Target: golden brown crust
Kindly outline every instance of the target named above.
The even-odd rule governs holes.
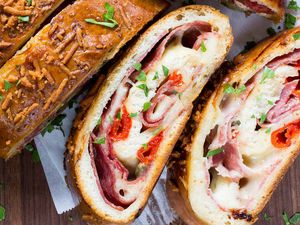
[[[295,40],[293,34],[300,34],[300,26],[280,33],[276,36],[263,41],[247,53],[239,55],[234,59],[235,66],[231,70],[217,90],[213,94],[208,101],[201,113],[197,111],[198,114],[197,119],[193,119],[191,123],[195,123],[198,127],[197,132],[192,134],[192,136],[184,137],[185,140],[184,145],[180,146],[181,150],[187,149],[192,142],[195,135],[199,135],[201,132],[200,126],[201,128],[209,116],[211,118],[212,113],[211,111],[214,107],[218,108],[219,101],[223,95],[223,87],[224,83],[232,83],[237,82],[243,83],[251,77],[273,59],[279,56],[289,53],[295,49]],[[288,155],[284,160],[277,172],[272,177],[271,181],[268,185],[256,208],[250,212],[253,219],[249,224],[254,223],[257,219],[259,214],[267,203],[276,187],[286,172],[300,152],[300,148],[296,146]],[[180,185],[180,182],[187,182],[187,177],[190,175],[186,168],[190,168],[191,160],[191,155],[188,151],[187,154],[182,157],[174,164],[174,162],[169,170],[169,173],[179,186],[180,195],[186,201],[188,201],[187,193],[189,184],[184,185]],[[184,170],[179,165],[179,161],[184,161],[185,165]],[[193,212],[190,216],[194,215]]]
[[[0,69],[0,85],[4,103],[11,94],[12,98],[0,112],[0,126],[1,130],[0,143],[0,156],[6,158],[13,156],[25,141],[32,138],[34,134],[61,106],[79,87],[99,69],[101,65],[114,56],[121,47],[128,41],[150,20],[166,5],[156,0],[139,1],[135,0],[117,1],[79,0],[62,11],[32,39],[28,42],[26,46]],[[85,22],[86,18],[102,19],[102,16],[105,12],[104,4],[106,1],[115,7],[115,19],[119,24],[117,28],[113,29]],[[39,104],[25,119],[17,128],[14,120],[17,114],[34,103]],[[7,83],[8,78],[12,75],[16,76],[18,81]],[[17,99],[19,89],[23,92]],[[11,142],[7,145],[7,141]]]
[[[0,66],[2,66],[8,59],[12,57],[15,52],[31,37],[41,24],[64,0],[39,0],[27,1],[21,0],[15,1],[11,1],[1,0],[0,3]],[[23,16],[25,21],[22,21],[22,18],[18,18]]]

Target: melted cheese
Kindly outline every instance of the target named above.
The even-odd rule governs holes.
[[[208,39],[203,41],[207,51],[201,51],[201,48],[197,50],[185,47],[181,44],[181,40],[175,39],[170,43],[167,46],[161,58],[147,74],[147,79],[145,83],[149,89],[148,97],[145,95],[144,90],[137,87],[144,82],[137,81],[131,88],[127,98],[125,101],[125,105],[129,113],[139,113],[143,111],[143,106],[145,102],[149,102],[155,95],[158,88],[166,78],[163,73],[162,66],[169,68],[169,74],[176,70],[180,70],[183,76],[183,80],[185,84],[191,84],[193,75],[199,71],[199,66],[205,67],[206,64],[210,64],[214,59],[218,46],[218,38],[217,33],[213,35],[210,35]],[[114,150],[118,158],[129,170],[133,171],[136,166],[138,165],[139,161],[136,156],[138,150],[154,136],[153,129],[148,130],[141,133],[142,123],[139,117],[133,119],[133,125],[130,131],[129,137],[123,141],[114,142],[113,145]],[[168,113],[162,124],[163,127],[165,128],[176,119],[177,112],[185,107],[186,104],[190,104],[189,100],[184,96],[188,96],[193,89],[188,87],[182,94],[180,98],[178,97],[174,105]],[[165,106],[160,103],[159,107],[156,109],[161,112]],[[158,74],[158,79],[153,79],[156,73]]]

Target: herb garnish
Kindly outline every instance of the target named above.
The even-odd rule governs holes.
[[[286,13],[285,18],[285,22],[284,20],[285,26],[285,27],[289,29],[294,27],[296,23],[297,18],[293,15],[289,13]]]
[[[296,40],[300,39],[300,33],[295,34],[293,36],[294,40]]]
[[[268,129],[264,132],[267,134],[269,134],[271,132],[271,128],[266,128]]]
[[[202,52],[206,52],[207,49],[206,48],[204,41],[202,41],[201,44],[201,50]]]
[[[275,72],[271,69],[267,67],[265,67],[263,72],[261,82],[260,82],[261,84],[265,82],[266,79],[270,79],[274,77],[275,76]]]
[[[102,120],[102,118],[100,117],[97,122],[97,126],[101,124]]]
[[[162,127],[160,126],[154,130],[153,133],[155,135],[157,135],[162,129]]]
[[[156,71],[154,76],[152,80],[156,80],[160,77],[158,77],[158,72]]]
[[[132,118],[137,116],[139,114],[135,113],[130,113],[130,117]]]
[[[65,137],[65,134],[62,128],[63,122],[63,120],[66,116],[66,114],[61,114],[59,115],[52,121],[48,123],[48,124],[41,133],[43,137],[47,132],[50,133],[55,129],[59,129],[63,134]]]
[[[32,0],[27,0],[27,5],[30,6],[32,5]]]
[[[143,71],[142,70],[137,78],[138,81],[145,82],[147,80],[146,73]]]
[[[105,144],[105,137],[101,137],[103,138],[99,138],[94,141],[94,144]]]
[[[144,91],[146,97],[148,97],[149,90],[146,84],[141,84],[137,86],[138,88]]]
[[[299,224],[300,222],[300,213],[298,212],[296,213],[291,217],[289,221],[291,222],[289,223],[295,224]]]
[[[138,62],[138,63],[135,64],[134,67],[137,71],[140,71],[142,67],[142,64]]]
[[[36,148],[32,143],[28,143],[24,148],[26,148],[24,149],[31,153],[32,158],[33,162],[37,163],[38,161],[39,163],[40,159],[38,152]]]
[[[106,2],[104,8],[105,6],[106,11],[103,15],[104,22],[96,21],[95,19],[89,18],[85,19],[85,22],[93,24],[100,25],[107,27],[112,28],[116,27],[118,24],[116,20],[114,20],[114,7],[110,5],[110,4]]]
[[[0,95],[0,101],[4,100],[3,99],[3,97],[1,93]]]
[[[12,88],[13,85],[8,81],[6,80],[4,80],[4,87],[5,91],[7,91]]]
[[[246,90],[246,86],[244,85],[241,86],[237,88],[235,88],[231,85],[227,83],[227,84],[224,85],[224,92],[228,94],[237,94],[237,95],[242,93],[242,92]]]
[[[293,0],[291,0],[288,5],[288,9],[295,10],[299,10],[300,8],[297,4],[297,2]]]
[[[263,217],[265,221],[269,221],[273,218],[270,216],[266,213],[264,213]]]
[[[267,117],[268,116],[264,113],[262,113],[259,121],[261,125],[262,124],[265,122],[265,121]]]
[[[274,102],[270,100],[266,101],[268,102],[268,105],[274,105]]]
[[[169,74],[169,69],[165,66],[163,64],[162,69],[165,77],[167,77]]]
[[[142,147],[146,150],[148,149],[148,147],[147,143],[143,144],[142,143]]]
[[[5,220],[6,212],[4,207],[2,206],[0,206],[0,221],[1,221]]]
[[[143,112],[147,111],[151,106],[151,102],[145,102],[143,106]]]
[[[29,16],[18,16],[18,20],[21,22],[27,23],[28,21],[29,23],[29,18],[30,20]]]
[[[221,147],[213,150],[209,150],[206,156],[206,157],[210,157],[221,153],[224,151],[224,147]]]
[[[273,36],[276,35],[276,32],[274,28],[273,27],[269,27],[268,29],[267,27],[267,33],[269,36]]]
[[[119,120],[123,119],[122,118],[121,110],[119,112],[118,110],[117,116],[118,121]]]

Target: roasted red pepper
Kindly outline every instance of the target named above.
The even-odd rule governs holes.
[[[184,84],[182,74],[177,71],[175,71],[170,75],[169,76],[168,80],[172,81],[172,85],[174,86],[178,86],[178,87],[183,85]]]
[[[132,120],[125,106],[123,104],[122,111],[120,114],[121,118],[115,118],[111,130],[109,134],[113,141],[123,140],[126,139],[129,135],[130,130],[132,125]]]
[[[292,139],[293,139],[299,135],[300,131],[300,120],[297,120],[297,121],[290,123],[279,129],[271,133],[271,142],[274,147],[279,148],[284,148],[289,147],[292,143]]]
[[[148,142],[147,146],[144,146],[138,150],[137,154],[137,158],[142,162],[146,164],[147,164],[151,163],[155,156],[160,144],[163,139],[163,131],[160,132],[160,133],[155,136]]]

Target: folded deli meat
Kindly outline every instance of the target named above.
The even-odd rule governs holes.
[[[173,146],[181,132],[190,114],[193,102],[210,76],[224,59],[232,43],[232,36],[228,18],[216,10],[207,6],[189,6],[170,13],[148,29],[118,65],[113,69],[95,97],[91,106],[71,137],[69,147],[71,158],[70,162],[78,190],[89,209],[90,220],[103,220],[115,223],[126,223],[132,220],[143,207],[168,158]]]
[[[283,18],[285,10],[284,8],[283,1],[281,0],[220,0],[225,4],[234,8],[237,8],[246,12],[251,13],[257,13],[276,22],[278,22]]]
[[[74,93],[89,78],[99,69],[102,64],[113,57],[120,48],[129,40],[150,20],[167,5],[163,1],[155,0],[142,1],[138,0],[115,1],[89,0],[79,0],[62,11],[34,37],[12,58],[0,69],[0,92],[1,96],[0,107],[0,126],[1,130],[0,141],[0,157],[9,158],[21,150],[25,143],[32,139],[42,128],[49,118],[53,118],[56,112]],[[31,1],[36,3],[39,1]]]
[[[251,224],[255,222],[259,213],[264,207],[278,183],[299,152],[300,141],[299,137],[300,123],[300,38],[300,27],[283,32],[271,39],[265,41],[249,52],[236,58],[236,66],[219,87],[205,105],[203,111],[195,113],[195,122],[198,126],[192,137],[183,141],[187,151],[185,159],[176,167],[182,171],[173,174],[172,183],[178,183],[177,187],[170,184],[169,191],[173,205],[181,205],[172,200],[176,196],[187,204],[185,210],[177,209],[185,220],[192,220],[186,215],[193,215],[194,220],[191,225],[201,221],[207,224]],[[174,165],[170,171],[177,171]],[[180,192],[174,191],[179,188]]]
[[[2,66],[5,62],[7,60],[29,39],[44,20],[64,1],[62,0],[26,0],[0,0],[0,66]]]

